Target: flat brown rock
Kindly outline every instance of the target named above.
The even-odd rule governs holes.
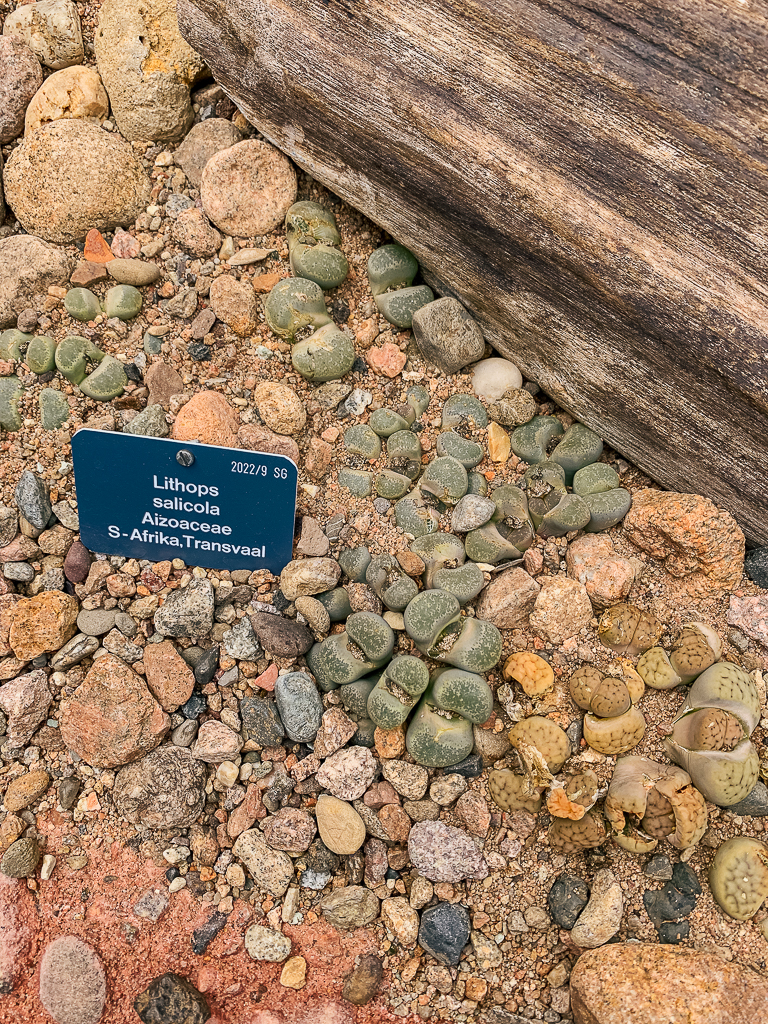
[[[194,673],[178,653],[170,640],[155,644],[145,646],[143,658],[145,668],[147,685],[165,711],[172,712],[188,700],[194,687]]]
[[[62,737],[67,746],[92,766],[110,768],[130,762],[154,749],[169,729],[170,719],[151,694],[142,679],[125,663],[113,655],[106,655],[96,661],[72,697],[62,702],[59,718]]]
[[[541,587],[524,569],[517,567],[503,573],[489,584],[480,594],[476,612],[478,618],[488,621],[500,628],[513,628],[526,622],[533,608]]]
[[[768,980],[737,963],[729,963],[712,954],[674,946],[639,943],[626,944],[616,943],[587,952],[579,958],[571,974],[571,1004],[576,1024],[667,1024],[751,1024],[764,1018],[768,999]]]
[[[23,661],[29,661],[42,654],[58,650],[77,632],[76,621],[79,609],[78,600],[59,591],[46,591],[31,599],[19,602],[14,609],[8,642],[16,657]]]
[[[230,447],[237,447],[236,437],[239,426],[239,417],[223,396],[214,391],[201,391],[195,395],[179,412],[172,430],[172,437],[177,440],[195,440],[208,444]]]

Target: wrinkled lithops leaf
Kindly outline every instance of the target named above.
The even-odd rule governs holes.
[[[506,661],[503,668],[503,674],[506,679],[513,679],[519,683],[527,695],[532,697],[541,695],[553,689],[554,683],[554,673],[550,664],[536,654],[526,651],[519,651],[511,655]]]
[[[625,714],[611,718],[600,718],[590,713],[584,714],[583,735],[585,740],[594,750],[607,755],[621,754],[633,748],[643,737],[646,725],[644,717],[638,708],[632,706]]]
[[[657,646],[650,649],[643,654],[637,663],[637,670],[646,685],[658,690],[671,689],[681,684],[683,680],[675,670],[666,651],[662,648]]]
[[[494,802],[503,810],[512,812],[522,810],[536,815],[541,808],[543,788],[538,786],[532,790],[526,777],[507,769],[490,771],[488,782],[489,793]]]
[[[672,668],[681,678],[684,683],[689,683],[716,662],[721,652],[721,645],[719,637],[710,627],[703,623],[693,622],[684,625],[680,635],[671,649],[669,658]]]
[[[613,718],[624,714],[629,710],[632,703],[628,688],[622,679],[605,676],[592,666],[583,664],[572,676],[570,682],[571,697],[578,706],[602,718]]]
[[[589,811],[578,821],[561,818],[555,818],[549,828],[548,835],[550,846],[554,851],[563,854],[570,854],[599,846],[606,839],[606,832],[602,817],[598,812]]]
[[[598,633],[603,644],[618,653],[633,656],[641,654],[656,644],[663,630],[663,624],[651,613],[640,609],[628,603],[620,603],[605,611],[599,622]]]

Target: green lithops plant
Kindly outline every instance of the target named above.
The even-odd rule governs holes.
[[[291,352],[292,365],[304,378],[313,383],[321,383],[342,378],[351,370],[355,360],[355,353],[353,341],[333,323],[328,323],[317,330],[308,338],[295,344]]]
[[[463,624],[460,633],[455,639],[449,629],[444,637],[439,638],[428,654],[435,660],[452,665],[470,672],[481,673],[489,671],[499,662],[502,650],[502,638],[498,629],[488,621],[467,617],[462,620]]]
[[[44,430],[57,430],[68,420],[71,411],[66,397],[61,391],[51,388],[46,388],[41,391],[38,401],[41,415],[41,424]]]
[[[305,278],[292,277],[278,282],[271,290],[264,302],[264,313],[269,326],[276,335],[291,343],[299,332],[310,328],[315,330],[332,323],[326,309],[323,291],[315,282]]]
[[[485,496],[488,494],[488,482],[482,473],[470,472],[468,475],[468,485],[467,494]]]
[[[584,495],[582,499],[590,511],[590,522],[583,528],[588,532],[598,532],[606,530],[617,524],[625,517],[631,506],[632,502],[630,493],[624,488],[618,487],[612,490]]]
[[[436,444],[436,449],[438,456],[450,456],[458,460],[468,470],[477,466],[482,460],[485,453],[482,445],[464,438],[454,430],[446,430],[439,434]]]
[[[598,634],[603,644],[618,654],[632,657],[643,653],[656,644],[663,630],[663,626],[656,616],[629,603],[620,603],[606,610],[599,621]]]
[[[415,553],[424,561],[425,569],[422,578],[425,589],[430,589],[434,587],[434,574],[442,568],[449,568],[453,569],[464,564],[465,560],[465,553],[464,546],[458,537],[446,533],[436,533],[413,540],[410,545],[411,552]]]
[[[565,483],[564,470],[556,464],[543,463],[532,466],[526,471],[523,480],[523,486],[527,499],[528,514],[535,528],[539,527],[546,514],[553,510],[567,494],[567,489]]]
[[[410,425],[407,418],[392,409],[384,407],[376,410],[372,413],[369,419],[369,426],[381,437],[387,438],[396,432],[408,430]]]
[[[466,556],[476,562],[487,563],[494,565],[502,562],[520,560],[523,556],[523,550],[517,547],[513,542],[502,535],[500,526],[495,523],[491,522],[466,534],[465,541]]]
[[[399,500],[395,505],[395,518],[397,526],[407,534],[415,538],[425,536],[438,530],[440,519],[438,514],[425,500],[418,487],[407,496]]]
[[[408,605],[404,613],[405,629],[420,650],[433,660],[478,673],[486,672],[499,661],[502,646],[501,634],[491,623],[473,618],[461,618],[459,600],[453,595],[441,590],[426,590],[417,595]]]
[[[671,666],[684,683],[690,683],[718,660],[722,651],[719,635],[710,627],[702,622],[692,622],[684,624],[679,636],[670,650],[669,659]]]
[[[394,635],[390,626],[379,616],[371,612],[355,612],[347,618],[345,631],[331,636],[311,648],[306,656],[307,663],[314,675],[320,688],[326,692],[346,683],[352,682],[368,674],[388,661],[394,648]]]
[[[759,778],[759,760],[757,752],[749,738],[759,720],[760,702],[754,682],[741,668],[729,662],[720,662],[710,667],[695,680],[685,701],[672,724],[672,734],[663,742],[669,758],[687,771],[696,787],[706,799],[721,806],[732,806],[749,795]]]
[[[493,693],[481,675],[456,668],[437,669],[431,678],[431,700],[438,708],[460,714],[476,725],[487,721],[493,711]]]
[[[468,756],[472,751],[474,743],[472,724],[469,720],[454,712],[446,711],[436,706],[430,699],[429,689],[419,703],[406,732],[406,749],[416,762],[426,767],[447,767],[458,763]]]
[[[331,622],[344,621],[352,612],[347,591],[343,588],[334,588],[334,589],[314,595],[316,599],[323,605],[328,613]]]
[[[537,529],[537,534],[542,537],[561,537],[572,531],[576,531],[586,528],[590,523],[592,516],[590,509],[585,499],[575,494],[564,494],[557,505],[542,517]]]
[[[412,327],[413,315],[422,307],[434,301],[435,295],[427,285],[419,285],[378,296],[375,300],[379,311],[389,323],[401,330],[406,330]]]
[[[392,500],[396,500],[405,496],[411,488],[412,480],[407,476],[389,469],[383,469],[375,477],[374,484],[377,494],[382,497]]]
[[[415,596],[404,611],[404,622],[406,631],[423,653],[427,653],[447,629],[452,629],[457,635],[460,630],[460,604],[454,595],[438,590],[427,590]]]
[[[354,582],[365,582],[367,570],[371,562],[372,557],[367,547],[362,545],[355,548],[343,550],[338,556],[338,560],[343,572]]]
[[[367,705],[370,694],[376,685],[380,677],[378,672],[372,675],[364,677],[351,683],[342,685],[338,690],[338,694],[346,711],[356,717],[367,716]]]
[[[58,345],[55,352],[55,362],[57,370],[72,383],[78,385],[84,380],[87,372],[87,364],[86,353],[88,345],[88,340],[79,336],[67,336]]]
[[[418,592],[417,584],[403,570],[395,558],[389,554],[382,554],[373,558],[367,569],[365,578],[368,585],[377,595],[388,609],[401,612],[415,596]]]
[[[125,321],[135,318],[141,310],[142,304],[142,296],[140,291],[134,286],[123,284],[110,288],[106,293],[104,303],[104,313],[109,318],[115,318]]]
[[[108,401],[119,396],[124,392],[128,379],[124,366],[120,361],[107,354],[101,361],[94,371],[79,384],[80,389],[86,396],[99,401]]]
[[[620,478],[615,469],[606,463],[596,462],[577,470],[574,475],[572,485],[574,493],[583,497],[612,490],[620,486]]]
[[[23,393],[23,389],[19,378],[13,374],[6,377],[0,377],[0,427],[7,432],[15,432],[21,429],[22,423],[19,406]]]
[[[443,456],[432,461],[425,469],[421,479],[420,486],[423,493],[428,493],[443,503],[453,505],[466,493],[468,481],[466,468],[456,459],[450,456]]]
[[[535,465],[544,462],[547,458],[548,449],[554,439],[563,435],[563,427],[559,420],[552,416],[540,415],[533,418],[529,423],[515,429],[510,436],[511,449],[516,456],[530,465]]]
[[[53,339],[47,336],[37,336],[32,338],[27,349],[25,360],[30,370],[34,373],[39,375],[55,369],[55,359],[56,345]]]
[[[488,426],[488,416],[485,408],[479,399],[472,395],[460,394],[453,394],[444,402],[441,419],[441,425],[443,429],[458,429],[462,432],[483,429]]]
[[[301,201],[291,206],[286,215],[285,225],[292,273],[297,277],[311,280],[325,290],[336,287],[344,281],[349,271],[349,265],[345,256],[336,248],[341,242],[335,218],[332,212],[319,204],[309,201]]]
[[[72,318],[84,322],[93,321],[102,311],[98,298],[93,292],[86,288],[76,287],[68,291],[64,299],[63,304],[66,311]]]
[[[416,418],[421,417],[426,411],[430,402],[430,395],[428,390],[421,385],[416,384],[412,384],[407,388],[406,395],[406,403],[412,407]]]
[[[408,477],[413,481],[417,478],[421,470],[422,447],[417,435],[410,430],[398,430],[389,436],[386,443],[387,463],[388,468]]]
[[[571,675],[569,686],[571,696],[577,706],[601,718],[613,718],[624,714],[630,709],[632,702],[626,683],[621,679],[604,675],[592,665],[583,665]]]
[[[369,461],[375,461],[381,454],[382,449],[380,437],[367,424],[353,424],[344,433],[343,439],[345,449],[351,454],[360,456]]]
[[[447,591],[455,596],[463,606],[478,595],[485,585],[486,581],[482,571],[475,562],[468,562],[456,568],[437,568],[432,577],[432,583],[435,588]]]
[[[599,460],[603,450],[603,443],[600,436],[581,423],[573,423],[566,431],[557,445],[552,451],[549,457],[550,462],[560,465],[564,470],[567,485],[571,485],[576,472],[586,466]]]
[[[367,714],[377,726],[383,729],[393,729],[403,724],[425,690],[429,682],[429,672],[426,665],[419,659],[409,655],[403,655],[393,659],[382,674],[369,696],[367,706]]]
[[[768,896],[768,847],[757,839],[739,836],[727,840],[720,845],[710,866],[708,878],[711,890],[716,902],[727,915],[739,921],[748,920],[754,916]]]
[[[390,244],[379,248],[372,253],[368,261],[368,275],[370,287],[380,313],[391,323],[402,329],[411,328],[413,312],[434,300],[434,293],[425,285],[411,287],[412,282],[418,271],[418,262],[411,252],[400,244]]]
[[[21,359],[29,344],[33,339],[34,335],[15,329],[9,329],[0,333],[0,360],[7,361],[16,361]]]
[[[616,755],[625,753],[637,745],[645,734],[646,724],[643,714],[637,707],[632,706],[623,714],[608,718],[601,718],[590,712],[585,713],[583,724],[583,735],[586,742],[595,750],[606,755]]]
[[[339,486],[347,489],[353,495],[357,497],[364,497],[371,494],[373,487],[373,474],[368,471],[351,469],[347,467],[340,467],[338,475],[338,480]]]

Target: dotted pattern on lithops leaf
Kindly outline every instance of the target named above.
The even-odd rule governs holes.
[[[537,655],[527,651],[519,651],[511,655],[506,661],[503,668],[504,678],[516,680],[522,687],[525,693],[531,697],[539,696],[553,689],[554,683],[554,673],[552,667],[543,659]]]
[[[525,777],[517,774],[509,769],[493,770],[488,777],[488,788],[491,798],[502,810],[511,812],[523,810],[536,815],[541,810],[543,789],[539,787],[535,787],[531,795],[528,791],[528,783]]]
[[[571,744],[565,732],[554,722],[541,716],[534,715],[520,721],[512,729],[509,734],[509,738],[514,748],[521,742],[528,743],[535,747],[546,759],[549,770],[553,773],[559,772],[571,752]]]
[[[645,732],[646,723],[643,714],[633,706],[624,714],[613,718],[601,719],[590,713],[584,714],[583,735],[585,740],[594,750],[607,755],[615,755],[625,753],[639,743]]]
[[[710,644],[709,639],[697,625],[689,624],[683,628],[680,635],[670,651],[669,660],[673,669],[681,678],[683,682],[689,682],[715,663],[717,657],[717,653]]]
[[[757,840],[745,837],[735,837],[724,842],[717,851],[709,870],[709,881],[713,896],[725,913],[737,920],[747,920],[754,916],[768,895],[768,847]]]
[[[740,741],[745,738],[742,724],[734,717],[721,709],[709,708],[695,712],[690,716],[693,723],[692,732],[693,749],[706,750],[728,751],[733,750]]]
[[[598,631],[602,643],[619,654],[634,656],[642,654],[657,643],[663,630],[663,625],[652,613],[644,611],[628,603],[621,603],[607,610],[600,619]]]
[[[601,815],[594,812],[587,812],[584,817],[577,821],[561,818],[555,818],[549,828],[548,833],[550,847],[557,852],[566,855],[597,847],[606,839],[606,830]]]
[[[671,689],[682,683],[682,679],[677,673],[672,666],[667,652],[661,647],[653,647],[642,655],[637,664],[637,670],[645,684],[655,689]]]

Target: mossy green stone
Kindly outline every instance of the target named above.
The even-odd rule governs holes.
[[[411,329],[413,316],[416,311],[434,300],[435,296],[431,289],[426,284],[407,288],[377,296],[375,300],[379,311],[389,323],[402,330]]]
[[[39,396],[39,403],[41,415],[41,423],[44,430],[57,430],[66,422],[70,414],[70,408],[66,397],[61,391],[46,387]]]
[[[338,693],[343,705],[348,712],[355,716],[367,716],[367,705],[369,696],[380,677],[378,672],[371,676],[365,677],[340,687]]]
[[[488,684],[481,675],[461,669],[453,668],[439,670],[432,675],[431,698],[434,704],[443,710],[455,712],[475,724],[481,724],[487,721],[493,711],[493,694]]]
[[[590,513],[590,519],[588,525],[584,528],[588,532],[597,532],[608,529],[617,524],[623,519],[631,507],[632,501],[630,493],[625,488],[617,487],[611,490],[584,495],[583,499]]]
[[[511,448],[514,454],[530,465],[536,465],[546,461],[548,446],[553,439],[563,434],[563,426],[554,416],[535,416],[529,423],[514,430],[510,437]]]
[[[434,575],[440,568],[455,568],[464,564],[466,556],[464,546],[459,538],[451,534],[441,532],[415,539],[410,545],[410,550],[421,558],[425,564],[425,570],[422,576],[425,589],[430,589],[434,587]]]
[[[425,469],[421,481],[421,490],[431,494],[440,501],[450,505],[454,504],[466,493],[468,481],[466,468],[456,459],[451,456],[443,456],[432,461]]]
[[[352,614],[352,610],[347,591],[343,588],[334,588],[334,589],[314,595],[316,600],[319,600],[328,613],[331,622],[345,621],[348,616]]]
[[[418,263],[414,255],[402,245],[394,243],[383,246],[376,250],[370,255],[367,266],[370,288],[374,297],[378,297],[391,288],[398,289],[410,286],[418,270]]]
[[[460,616],[460,603],[454,595],[444,591],[434,589],[421,592],[415,596],[406,608],[404,614],[405,630],[421,651],[427,653],[436,641],[445,630],[459,622]]]
[[[133,319],[141,312],[142,302],[142,296],[140,291],[132,285],[122,284],[110,288],[106,293],[104,304],[105,315],[109,318],[116,318],[122,321],[128,321]]]
[[[474,599],[485,586],[485,578],[482,570],[472,561],[456,568],[439,568],[432,577],[432,583],[435,588],[444,590],[454,595],[459,601],[463,605]]]
[[[348,489],[352,495],[358,497],[364,497],[370,495],[373,485],[373,473],[366,471],[349,469],[343,466],[339,471],[338,476],[338,480],[339,486]]]
[[[367,570],[372,561],[372,557],[367,547],[362,545],[352,549],[346,549],[340,552],[338,560],[343,572],[354,582],[365,582]]]
[[[30,342],[26,351],[25,361],[32,372],[39,375],[55,369],[55,358],[56,346],[54,340],[47,336],[36,336]]]
[[[465,548],[467,557],[476,562],[489,563],[493,565],[509,560],[517,560],[523,557],[523,551],[501,534],[498,525],[492,522],[478,529],[467,533],[465,537]]]
[[[98,298],[93,292],[86,288],[73,288],[68,291],[63,303],[65,309],[71,317],[82,322],[88,322],[94,320],[102,311]]]
[[[355,424],[347,429],[344,434],[344,445],[346,450],[352,454],[359,455],[370,461],[376,460],[381,455],[382,447],[380,437],[366,424]]]
[[[487,480],[481,473],[471,472],[468,475],[468,481],[467,494],[474,494],[482,496],[487,496],[489,489]]]
[[[408,387],[406,394],[406,402],[413,408],[416,418],[422,416],[427,409],[430,402],[430,394],[428,390],[421,385],[413,384]]]
[[[548,461],[562,466],[565,472],[566,484],[571,485],[575,474],[578,470],[590,464],[597,462],[603,452],[603,443],[599,435],[581,423],[576,423],[569,427],[558,444],[551,453]]]
[[[9,329],[0,333],[0,360],[9,361],[13,361],[20,360],[25,349],[32,340],[34,336],[16,329]]]
[[[439,524],[439,516],[433,509],[425,504],[420,492],[416,490],[410,495],[399,500],[395,505],[395,518],[397,526],[406,533],[416,537],[425,536],[438,530]]]
[[[355,360],[354,342],[332,322],[322,327],[307,339],[296,344],[292,349],[291,356],[293,366],[304,378],[313,383],[321,383],[342,378],[351,370]]]
[[[84,380],[87,371],[86,350],[88,343],[87,339],[79,336],[66,336],[55,349],[55,360],[56,368],[72,383],[78,385]]]
[[[443,407],[441,424],[444,429],[451,429],[462,427],[472,430],[482,429],[488,427],[488,416],[485,408],[478,398],[472,395],[460,394],[450,395]]]
[[[450,430],[441,433],[437,438],[436,449],[438,456],[450,456],[457,459],[467,470],[472,469],[482,461],[485,453],[483,448],[480,444],[464,438],[454,431]]]
[[[23,389],[19,378],[14,375],[0,378],[0,427],[7,432],[15,432],[21,429],[22,423],[19,406],[23,393]]]
[[[373,558],[368,567],[365,578],[368,585],[377,595],[388,609],[401,612],[418,592],[417,584],[403,570],[393,555],[386,553]]]
[[[458,763],[468,757],[474,745],[473,725],[460,715],[437,708],[429,699],[428,694],[421,699],[406,733],[406,749],[416,763],[426,767],[447,767]]]
[[[544,516],[558,505],[561,500],[567,493],[564,477],[564,471],[562,467],[556,464],[546,463],[530,467],[525,473],[524,480],[528,504],[528,515],[537,529]]]
[[[573,492],[581,496],[585,496],[589,494],[595,494],[614,489],[620,486],[620,479],[618,474],[608,463],[596,462],[579,469],[573,476]]]
[[[542,537],[561,537],[572,531],[584,529],[590,521],[590,511],[585,499],[575,494],[565,494],[557,505],[543,517],[537,529],[538,535]]]
[[[378,495],[391,500],[395,500],[404,496],[410,489],[412,482],[408,476],[398,473],[388,469],[384,469],[377,474],[374,485]]]
[[[376,409],[370,416],[369,421],[369,426],[381,437],[387,438],[396,432],[401,431],[408,430],[409,424],[407,420],[401,415],[393,410],[388,408]]]
[[[272,289],[264,302],[264,313],[269,326],[275,334],[287,341],[292,341],[299,330],[311,327],[316,329],[332,323],[327,311],[322,289],[315,282],[305,278],[297,278],[293,277],[280,281]]]
[[[107,355],[102,360],[94,371],[79,384],[82,393],[88,397],[100,401],[108,401],[117,397],[123,393],[128,380],[123,364],[114,357]]]

